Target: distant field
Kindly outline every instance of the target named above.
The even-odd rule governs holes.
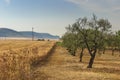
[[[21,40],[0,40],[0,80],[33,80],[31,79],[32,75],[32,66],[33,66],[38,63],[35,62],[42,60],[40,59],[42,59],[46,56],[47,56],[50,50],[51,50],[55,43],[55,41],[33,41],[23,40],[25,41]]]

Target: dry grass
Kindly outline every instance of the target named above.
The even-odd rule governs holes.
[[[0,41],[0,80],[33,80],[32,75],[32,69],[35,64],[46,56],[47,56],[52,47],[54,46],[55,42],[51,41],[22,41],[12,40],[8,40],[6,41]]]
[[[120,57],[118,56],[112,56],[110,52],[106,52],[106,54],[99,56],[101,55],[97,55],[96,60],[95,58],[95,62],[92,69],[88,69],[86,68],[88,63],[89,57],[88,52],[87,54],[87,50],[86,53],[83,58],[83,62],[81,64],[79,61],[79,56],[74,57],[68,54],[68,53],[64,48],[58,47],[57,47],[51,57],[50,57],[44,62],[48,62],[44,64],[44,65],[35,67],[34,75],[34,79],[37,80],[120,80],[120,76],[119,78],[120,72]]]
[[[120,80],[120,76],[119,78],[120,72],[120,58],[117,52],[116,53],[114,56],[112,56],[110,51],[107,51],[106,54],[98,55],[97,56],[94,63],[93,68],[91,69],[86,68],[88,64],[89,58],[90,58],[87,51],[85,51],[85,53],[83,57],[83,61],[81,64],[79,61],[79,55],[78,55],[74,57],[69,54],[66,50],[67,49],[57,46],[56,48],[48,59],[44,60],[43,60],[45,56],[48,56],[48,54],[51,49],[55,43],[56,42],[50,41],[26,41],[8,40],[6,41],[0,41],[0,80]]]

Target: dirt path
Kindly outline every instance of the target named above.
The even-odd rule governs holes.
[[[34,66],[34,71],[33,76],[34,80],[89,80],[87,79],[92,80],[120,80],[119,75],[119,71],[120,69],[117,69],[116,73],[114,69],[112,71],[112,66],[109,65],[99,64],[97,62],[95,68],[91,69],[87,69],[86,66],[87,66],[87,62],[85,60],[83,63],[79,63],[79,57],[74,57],[68,54],[65,49],[60,47],[56,47],[56,48],[51,55],[47,60],[43,61],[38,65],[35,68]],[[118,67],[119,67],[119,65],[117,66],[116,64],[115,69]]]

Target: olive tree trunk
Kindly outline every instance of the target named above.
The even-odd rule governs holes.
[[[82,60],[84,48],[82,48],[80,55],[80,62],[82,62]]]

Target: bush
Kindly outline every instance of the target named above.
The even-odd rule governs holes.
[[[45,39],[39,39],[36,41],[45,41]]]

